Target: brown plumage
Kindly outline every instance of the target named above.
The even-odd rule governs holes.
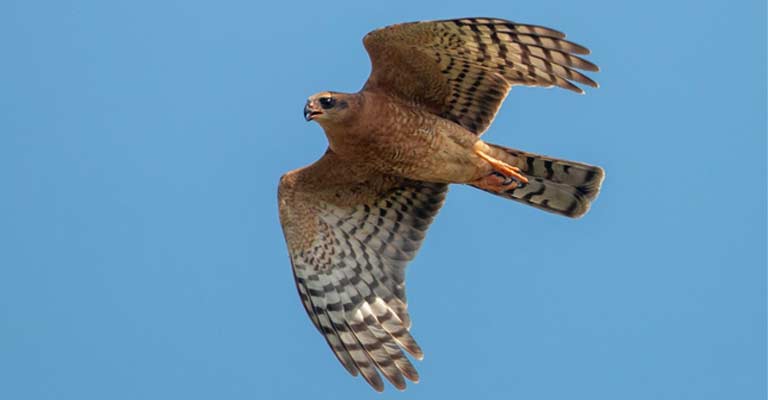
[[[445,199],[448,183],[468,184],[488,192],[561,215],[576,217],[583,215],[597,195],[605,173],[598,167],[529,153],[485,143],[479,136],[488,128],[512,85],[559,87],[584,93],[574,82],[596,87],[596,83],[576,70],[598,71],[598,67],[574,54],[589,54],[587,49],[564,39],[566,35],[548,28],[487,17],[400,24],[373,31],[363,39],[372,62],[372,73],[361,92],[353,94],[323,92],[308,98],[304,118],[320,123],[330,143],[325,155],[314,164],[283,175],[278,191],[280,215],[301,301],[312,320],[344,367],[353,375],[360,373],[375,390],[384,390],[379,372],[398,389],[405,389],[405,379],[417,382],[419,376],[403,350],[420,360],[424,354],[411,335],[404,285],[406,264],[414,257],[430,224]]]

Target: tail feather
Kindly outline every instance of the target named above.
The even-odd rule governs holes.
[[[488,192],[499,196],[513,200],[550,212],[574,218],[582,217],[589,209],[591,204],[597,196],[605,175],[604,170],[596,166],[529,153],[496,145],[489,144],[495,151],[494,156],[511,165],[518,167],[530,182],[526,185],[500,193]]]

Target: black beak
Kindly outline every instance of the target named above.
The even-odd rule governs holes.
[[[323,114],[322,113],[322,112],[315,104],[308,100],[305,106],[303,111],[305,120],[308,121],[312,121],[315,116]]]

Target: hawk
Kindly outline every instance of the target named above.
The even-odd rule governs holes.
[[[577,70],[598,71],[598,66],[578,56],[589,54],[589,49],[564,39],[566,35],[553,29],[492,18],[467,18],[397,24],[370,32],[362,39],[372,62],[371,75],[359,93],[322,92],[309,97],[304,109],[305,120],[320,123],[330,143],[324,155],[315,163],[282,175],[278,191],[279,213],[301,302],[315,325],[348,373],[361,375],[378,392],[384,388],[380,373],[396,388],[405,390],[407,379],[417,383],[419,375],[403,351],[420,360],[424,354],[409,331],[411,326],[405,294],[405,267],[418,250],[428,228],[445,200],[448,184],[466,184],[501,197],[567,217],[579,217],[586,213],[597,195],[604,176],[603,170],[596,166],[544,156],[487,143],[480,140],[513,85],[559,87],[583,94],[577,83],[597,88],[597,83]]]

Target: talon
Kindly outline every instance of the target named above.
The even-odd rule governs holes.
[[[494,173],[498,173],[506,178],[510,178],[515,180],[523,184],[527,184],[528,180],[521,172],[520,168],[510,165],[504,162],[494,158],[476,148],[475,152],[476,154],[494,167],[498,171],[494,171]]]
[[[514,182],[518,182],[514,179],[515,178],[509,177],[499,172],[495,171],[494,171],[489,175],[492,175],[502,179],[500,185],[506,186],[509,185]]]
[[[525,186],[525,184],[512,177],[507,176],[497,171],[494,171],[489,174],[471,183],[471,184],[484,190],[496,193],[506,193]]]

